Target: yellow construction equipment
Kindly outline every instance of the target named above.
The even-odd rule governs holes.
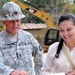
[[[17,0],[10,0],[16,3],[24,10],[37,17],[44,21],[47,25],[47,29],[48,28],[46,35],[45,33],[44,45],[43,48],[44,46],[44,51],[48,51],[47,50],[49,46],[50,45],[55,42],[58,41],[59,41],[59,31],[55,28],[54,23],[50,15],[42,10],[39,10],[41,9],[34,7],[36,6],[32,6],[30,3],[31,6],[28,5]]]

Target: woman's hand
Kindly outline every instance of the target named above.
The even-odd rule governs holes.
[[[73,71],[68,71],[67,70],[66,75],[75,75],[75,70],[71,70]]]
[[[17,70],[19,71],[14,71],[9,75],[29,75],[26,71],[22,70]]]

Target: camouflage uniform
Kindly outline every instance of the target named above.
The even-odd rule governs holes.
[[[22,69],[30,73],[29,74],[29,75],[33,75],[35,69],[35,75],[39,75],[40,71],[42,64],[42,51],[39,44],[30,33],[22,30],[19,30],[18,37],[17,36],[17,41],[11,40],[12,39],[5,30],[1,32],[0,35],[0,75],[9,75],[12,71],[16,70],[20,70]],[[35,66],[32,65],[32,56],[34,56],[34,60]],[[34,71],[33,69],[34,67]]]

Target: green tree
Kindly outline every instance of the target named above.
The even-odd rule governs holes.
[[[55,24],[57,23],[58,19],[59,18],[61,14],[65,13],[67,9],[65,8],[66,2],[63,1],[65,0],[56,0],[58,1],[54,0],[39,0],[41,1],[37,0],[28,0],[40,9],[44,11],[49,14],[50,14],[50,15],[52,18]],[[29,16],[28,22],[33,22],[39,23],[43,21],[39,21],[39,19],[38,19],[32,15],[33,16]],[[32,21],[30,21],[30,20],[31,20]]]
[[[50,15],[52,18],[55,24],[57,24],[58,18],[59,18],[61,14],[68,13],[75,13],[75,8],[74,10],[75,6],[73,9],[74,4],[73,6],[70,2],[70,0],[28,0],[29,2],[36,6],[40,9],[44,11],[49,14],[50,14]],[[24,10],[22,10],[23,12],[26,16],[23,20],[22,18],[22,22],[27,23],[42,23],[44,22],[40,19],[27,12]],[[11,1],[9,0],[0,0],[0,9],[4,3],[8,1]],[[22,2],[25,3],[24,0],[17,0]],[[73,3],[75,3],[75,0],[73,0]],[[26,4],[27,4],[27,3],[26,2]],[[68,7],[69,7],[69,8],[68,9]]]

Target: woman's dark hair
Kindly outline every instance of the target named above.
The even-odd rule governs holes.
[[[71,20],[74,24],[75,26],[75,15],[73,14],[64,14],[63,16],[62,14],[58,21],[58,25],[59,27],[60,23],[66,20],[69,21],[67,20]]]
[[[61,16],[58,21],[58,25],[59,27],[60,23],[66,20],[69,21],[67,20],[71,20],[74,24],[75,26],[75,15],[71,14],[65,14]],[[61,38],[59,43],[57,51],[55,55],[56,58],[58,58],[63,45],[63,41],[65,41]]]

